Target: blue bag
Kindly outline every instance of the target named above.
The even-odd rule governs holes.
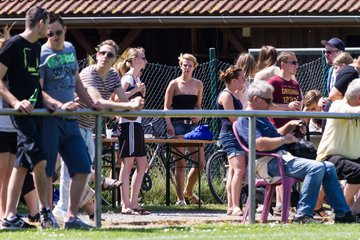
[[[195,128],[195,129],[190,132],[185,134],[184,137],[185,139],[200,140],[209,140],[209,141],[213,140],[213,135],[208,126],[209,125],[200,125]]]

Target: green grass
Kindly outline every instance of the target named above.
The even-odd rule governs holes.
[[[29,240],[34,239],[38,240],[45,239],[74,239],[78,240],[85,239],[108,239],[144,239],[148,240],[175,239],[254,239],[258,240],[265,239],[324,239],[328,240],[335,239],[360,239],[359,225],[355,224],[347,225],[326,225],[322,224],[300,225],[270,225],[272,224],[262,225],[258,224],[256,225],[226,224],[207,224],[205,225],[197,225],[185,227],[142,228],[133,229],[129,228],[109,229],[103,229],[88,231],[67,231],[63,230],[23,231],[0,231],[0,239],[24,239]]]

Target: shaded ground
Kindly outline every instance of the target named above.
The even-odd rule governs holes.
[[[102,221],[102,227],[107,228],[135,228],[139,227],[144,228],[150,228],[172,226],[191,226],[196,224],[219,223],[233,223],[240,224],[242,220],[242,216],[227,216],[225,210],[193,209],[189,210],[179,209],[173,209],[169,210],[152,210],[152,214],[144,216],[138,215],[126,215],[109,211],[101,215],[105,221]],[[280,223],[280,216],[273,216],[269,213],[268,222],[271,223]],[[331,217],[329,215],[327,218],[315,217],[315,221],[321,222],[332,223]],[[256,221],[260,223],[260,213],[256,213]],[[289,217],[290,223],[294,215],[294,212],[291,212]]]
[[[190,211],[153,211],[152,214],[144,216],[136,215],[126,215],[118,213],[103,213],[102,217],[106,220],[101,223],[103,227],[153,227],[176,226],[190,226],[194,224],[214,223],[229,222],[241,222],[241,217],[237,216],[227,216],[225,211],[213,212],[203,211],[199,210],[198,212]]]

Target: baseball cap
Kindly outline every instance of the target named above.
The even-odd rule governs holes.
[[[345,51],[345,45],[342,40],[341,40],[338,38],[334,37],[327,41],[325,40],[320,41],[322,42],[320,43],[324,45],[324,46],[329,45],[332,47],[339,49],[337,50]]]

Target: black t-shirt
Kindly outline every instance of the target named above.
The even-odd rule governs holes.
[[[37,88],[38,90],[37,99],[35,107],[40,109],[42,106],[42,97],[40,85],[39,80],[39,69],[41,46],[40,42],[31,43],[19,35],[15,35],[5,42],[4,46],[0,51],[0,62],[9,68],[6,75],[10,92],[19,100],[29,99],[34,93]]]
[[[348,65],[350,66],[347,66],[339,72],[336,78],[335,84],[335,88],[342,93],[343,97],[344,96],[348,86],[351,81],[359,77],[359,75],[354,66]]]

